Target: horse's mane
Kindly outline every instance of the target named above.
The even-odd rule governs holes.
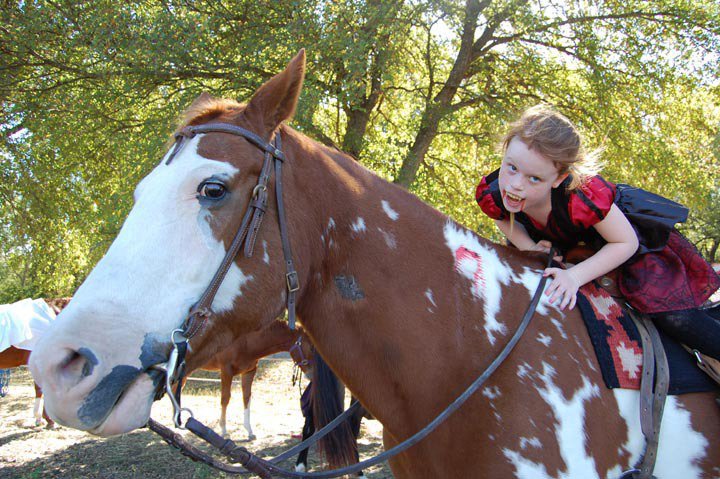
[[[226,113],[237,112],[244,108],[246,105],[231,99],[219,98],[215,98],[206,93],[202,93],[180,116],[177,122],[177,126],[168,142],[167,149],[175,142],[175,135],[183,128],[187,126],[195,125],[209,121],[218,117]]]
[[[215,119],[225,114],[232,113],[237,114],[245,108],[246,104],[231,99],[221,98],[215,98],[208,94],[203,93],[180,115],[176,128],[172,136],[169,140],[168,149],[175,140],[175,135],[178,131],[187,126],[195,125]],[[355,157],[341,150],[335,145],[328,145],[310,137],[306,137],[311,140],[329,156],[336,158],[340,156],[358,161]]]

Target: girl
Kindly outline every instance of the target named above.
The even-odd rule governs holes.
[[[715,358],[720,358],[720,323],[698,307],[720,287],[720,278],[689,241],[673,228],[676,223],[686,221],[687,209],[671,201],[640,189],[611,183],[598,175],[597,152],[588,154],[584,151],[579,133],[566,117],[545,106],[537,106],[527,110],[510,128],[503,141],[504,155],[500,169],[482,178],[476,190],[476,199],[485,214],[491,217],[512,244],[522,250],[548,252],[551,242],[564,254],[581,242],[596,252],[591,257],[567,269],[547,268],[544,274],[553,278],[546,291],[551,303],[558,301],[561,309],[574,307],[578,288],[620,266],[618,286],[632,307],[653,318],[656,324],[676,339]]]

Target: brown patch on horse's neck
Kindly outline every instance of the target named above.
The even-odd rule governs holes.
[[[301,333],[299,330],[294,330],[290,329],[287,323],[282,320],[275,320],[267,329],[267,336],[271,339],[269,348],[282,348],[279,350],[284,350],[289,349]]]

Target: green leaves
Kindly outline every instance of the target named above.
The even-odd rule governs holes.
[[[633,183],[681,201],[692,208],[710,212],[718,186],[717,140],[720,110],[717,69],[720,46],[720,5],[708,0],[566,2],[411,0],[236,2],[199,1],[127,2],[61,0],[14,3],[0,12],[0,300],[15,300],[22,296],[70,294],[109,245],[130,208],[133,187],[157,162],[179,113],[201,92],[244,100],[302,47],[308,48],[308,76],[293,126],[321,141],[340,146],[383,177],[400,182],[449,215],[497,239],[495,227],[481,215],[472,198],[476,182],[500,163],[496,145],[505,125],[523,109],[538,102],[552,103],[579,125],[591,147],[605,147],[606,175],[612,180]],[[686,229],[703,246],[720,237],[720,226]]]

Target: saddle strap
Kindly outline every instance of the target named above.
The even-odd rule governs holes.
[[[695,357],[697,362],[697,366],[707,374],[712,379],[717,383],[720,384],[720,361],[704,354],[683,344],[683,347]]]
[[[646,440],[645,450],[639,462],[636,466],[636,473],[632,475],[636,479],[651,479],[657,457],[660,429],[665,402],[669,385],[669,369],[666,355],[659,334],[652,321],[643,316],[638,317],[631,311],[627,311],[634,322],[640,335],[643,349],[643,372],[641,381],[640,402],[641,427]]]

